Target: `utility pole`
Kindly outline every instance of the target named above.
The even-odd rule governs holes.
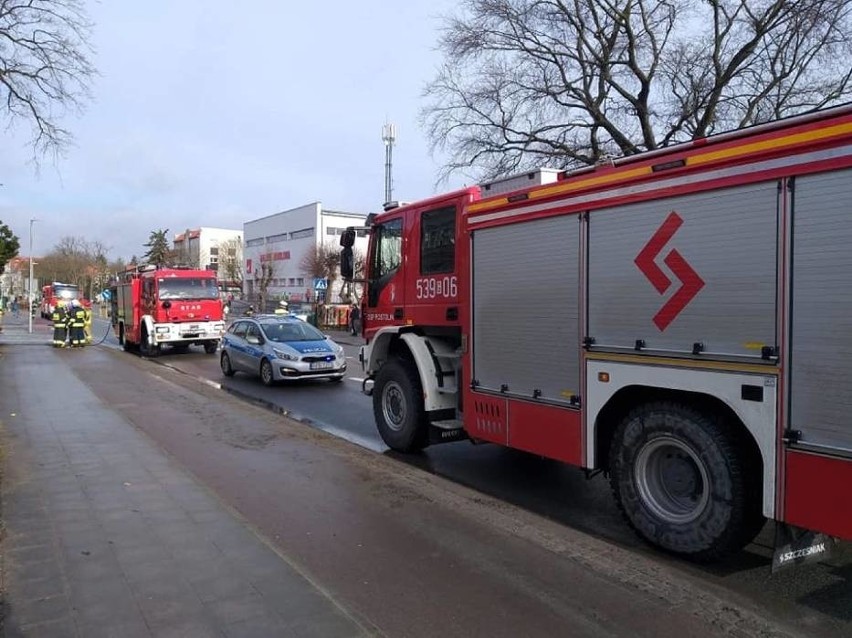
[[[32,324],[33,314],[32,310],[33,296],[33,278],[34,274],[33,267],[33,223],[39,220],[32,218],[29,223],[29,268],[28,291],[27,307],[28,321],[28,332],[31,334],[33,330]]]
[[[384,142],[386,151],[385,168],[385,204],[389,203],[392,199],[393,188],[392,175],[392,160],[393,146],[396,140],[396,128],[394,124],[386,123],[383,127],[382,138]]]

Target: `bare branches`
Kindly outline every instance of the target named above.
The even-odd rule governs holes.
[[[446,61],[425,92],[428,102],[421,115],[435,149],[451,153],[444,174],[468,170],[485,179],[541,165],[565,168],[594,163],[606,154],[626,155],[839,102],[852,96],[850,57],[852,0],[463,0],[463,13],[447,21],[440,44]]]
[[[0,112],[5,112],[11,125],[20,120],[31,126],[33,150],[36,156],[48,153],[60,154],[71,142],[71,135],[59,122],[70,112],[79,113],[90,97],[89,85],[95,70],[88,58],[92,53],[89,43],[91,27],[82,0],[0,0]]]

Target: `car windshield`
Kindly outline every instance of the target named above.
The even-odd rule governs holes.
[[[313,341],[322,340],[325,338],[323,334],[311,325],[300,321],[294,321],[290,322],[282,322],[266,323],[262,324],[263,332],[270,341],[277,342],[308,341]]]
[[[219,298],[219,293],[217,284],[215,279],[194,277],[192,278],[169,277],[158,279],[159,300],[175,299],[198,300],[214,300]]]

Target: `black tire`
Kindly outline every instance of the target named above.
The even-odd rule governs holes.
[[[124,324],[119,324],[119,335],[118,339],[120,345],[122,345],[124,351],[128,352],[132,350],[132,344],[128,343],[125,337],[125,328]]]
[[[747,463],[743,443],[724,422],[688,405],[658,401],[635,409],[622,421],[614,436],[610,454],[611,486],[617,503],[628,523],[640,537],[661,548],[699,562],[715,561],[740,550],[753,539],[762,527],[760,477],[758,470]]]
[[[229,377],[234,377],[235,371],[231,364],[229,356],[226,352],[222,352],[220,359],[220,367],[224,376]]]
[[[259,375],[261,380],[264,385],[269,386],[274,385],[274,373],[271,362],[266,359],[262,359],[260,366]]]
[[[381,438],[392,449],[399,452],[407,453],[421,450],[428,446],[428,424],[426,420],[422,396],[422,387],[416,367],[412,362],[400,359],[392,359],[379,369],[372,394],[374,415]]]
[[[203,347],[206,354],[213,354],[217,351],[218,347],[218,342],[206,342]]]
[[[139,345],[141,355],[148,357],[157,357],[160,353],[160,348],[159,344],[152,346],[149,345],[147,332],[144,328],[141,332],[140,344]]]

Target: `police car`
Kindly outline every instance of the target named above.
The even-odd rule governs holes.
[[[257,375],[265,385],[271,385],[278,381],[311,378],[339,382],[345,377],[346,362],[343,348],[311,325],[294,316],[284,315],[261,315],[238,319],[229,327],[221,342],[220,364],[223,375],[230,377],[239,372]]]

